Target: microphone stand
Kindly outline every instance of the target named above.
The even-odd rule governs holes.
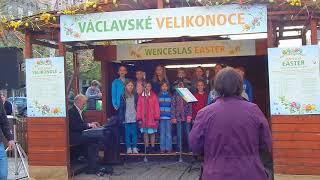
[[[179,157],[178,161],[167,165],[162,167],[163,168],[167,168],[167,166],[175,166],[179,164],[190,165],[190,163],[184,162],[182,156],[182,130],[183,132],[182,123],[182,119],[180,120],[177,119],[177,126],[181,127],[180,128],[179,127],[180,131],[176,133],[178,134],[179,132],[179,140],[178,138],[179,144]]]

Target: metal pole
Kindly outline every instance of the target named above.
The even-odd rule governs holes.
[[[16,110],[15,106],[16,108],[15,97],[15,90],[13,89],[10,91],[12,92],[13,102],[12,107],[13,105],[13,120],[12,118],[13,127],[14,141],[16,144],[17,140],[16,127],[16,123],[14,122],[16,117]],[[18,175],[18,170],[17,161],[18,153],[16,145],[14,148],[14,174],[17,175]]]
[[[143,86],[143,90],[144,88],[143,92],[145,96],[144,97],[144,119],[145,123],[144,121],[145,130],[147,130],[146,126],[147,122],[145,121],[147,121],[146,112],[147,111],[146,108],[147,104],[146,106],[147,98],[146,89],[146,85],[147,85],[144,81]],[[145,148],[144,152],[145,154],[144,158],[144,162],[146,163],[148,162],[147,155],[147,148],[146,144],[149,144],[149,142],[145,142],[145,143],[144,147],[145,146],[144,150]],[[147,134],[147,136],[150,136],[146,133],[145,133],[144,134],[145,137],[145,134]],[[144,139],[145,141],[145,138]]]

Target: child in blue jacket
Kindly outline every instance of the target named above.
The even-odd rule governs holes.
[[[122,95],[124,92],[125,86],[125,82],[127,81],[126,77],[125,77],[127,73],[127,69],[124,65],[120,66],[118,70],[119,78],[115,79],[112,83],[112,104],[115,110],[118,110],[120,105],[120,99]]]
[[[172,137],[171,130],[172,132],[171,121],[171,104],[172,98],[169,92],[169,83],[167,82],[162,82],[161,86],[161,90],[158,96],[160,109],[160,147],[161,153],[165,153],[166,152],[170,153],[172,150]]]

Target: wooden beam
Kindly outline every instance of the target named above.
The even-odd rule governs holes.
[[[42,41],[35,39],[34,38],[31,42],[33,43],[31,44],[34,44],[47,47],[55,49],[59,49],[58,45],[57,44],[53,44],[49,42]],[[68,52],[72,52],[75,50],[71,47],[66,47],[66,49]]]
[[[273,24],[271,20],[269,20],[268,23],[268,27],[267,36],[268,34],[267,40],[268,48],[270,48],[274,47],[275,41],[274,33],[275,34],[273,31],[274,31]]]
[[[163,0],[157,0],[157,8],[159,9],[163,9],[164,8],[164,4]]]
[[[306,29],[302,29],[301,31],[302,41],[302,45],[306,45],[307,44],[307,40],[306,33],[307,32]]]
[[[318,20],[314,19],[311,19],[310,25],[311,31],[311,44],[313,45],[317,45],[318,43],[317,34],[317,30]]]
[[[283,37],[284,27],[282,26],[280,26],[279,29],[278,33],[279,31],[279,38],[282,38]]]
[[[55,33],[56,32],[53,32],[49,33],[42,33],[44,34],[40,33],[42,34],[38,33],[33,33],[32,35],[34,39],[38,39],[42,40],[41,39],[53,41],[57,42],[59,38],[59,34]]]
[[[268,20],[272,20],[274,26],[278,27],[281,26],[302,26],[306,25],[306,20],[296,20],[294,21],[290,20],[286,21],[282,20],[284,21],[280,21],[273,19],[268,18],[270,19]]]
[[[296,35],[294,36],[287,36],[279,37],[278,40],[285,40],[296,39],[300,39],[303,37],[300,35]]]
[[[79,94],[80,93],[79,88],[79,73],[80,75],[79,70],[80,65],[79,63],[78,54],[77,52],[73,52],[73,63],[74,73],[73,86],[74,92],[75,94]]]
[[[270,10],[272,11],[268,11],[267,14],[269,16],[275,16],[279,17],[279,15],[293,15],[300,14],[302,13],[298,10],[283,11]]]
[[[33,54],[32,56],[32,41],[31,43],[32,36],[30,32],[28,31],[26,31],[25,36],[25,42],[24,57],[27,58],[32,58]]]
[[[112,113],[107,111],[110,109],[110,104],[108,107],[108,94],[110,94],[110,90],[108,89],[112,89],[110,87],[111,84],[109,82],[109,71],[111,70],[107,68],[112,68],[111,63],[105,62],[107,61],[101,61],[101,70],[102,76],[101,81],[102,85],[101,89],[102,95],[102,104],[103,110],[102,108],[103,113],[102,117],[103,121],[106,121],[109,114],[110,116],[111,114]],[[108,65],[109,64],[109,67]]]
[[[68,97],[69,91],[67,87],[68,86],[67,77],[67,70],[66,55],[66,50],[65,46],[63,42],[62,43],[59,35],[58,44],[58,52],[59,56],[63,56],[64,58],[64,63],[65,81],[65,100],[66,110],[65,127],[65,134],[64,134],[66,139],[65,142],[66,142],[65,145],[67,160],[66,165],[67,163],[68,174],[69,178],[71,174],[70,167],[70,155],[69,130],[69,122],[67,116],[68,118]],[[56,32],[59,33],[59,31]]]

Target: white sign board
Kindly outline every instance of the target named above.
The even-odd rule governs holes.
[[[320,51],[319,46],[313,45],[311,46],[304,46],[296,48],[274,48],[268,49],[269,79],[270,97],[271,115],[295,115],[316,114],[320,114],[320,67],[319,63],[320,55]]]
[[[61,37],[61,41],[67,42],[74,41],[105,40],[132,39],[143,39],[154,38],[177,37],[187,36],[196,37],[201,36],[224,35],[235,34],[258,33],[267,32],[267,5],[242,5],[232,4],[230,5],[225,5],[209,7],[194,7],[172,8],[128,11],[107,12],[86,14],[68,15],[63,15],[60,17]]]
[[[28,117],[66,117],[65,91],[65,82],[64,61],[64,57],[54,57],[50,58],[42,58],[26,59],[26,80],[27,102],[27,113]]]

